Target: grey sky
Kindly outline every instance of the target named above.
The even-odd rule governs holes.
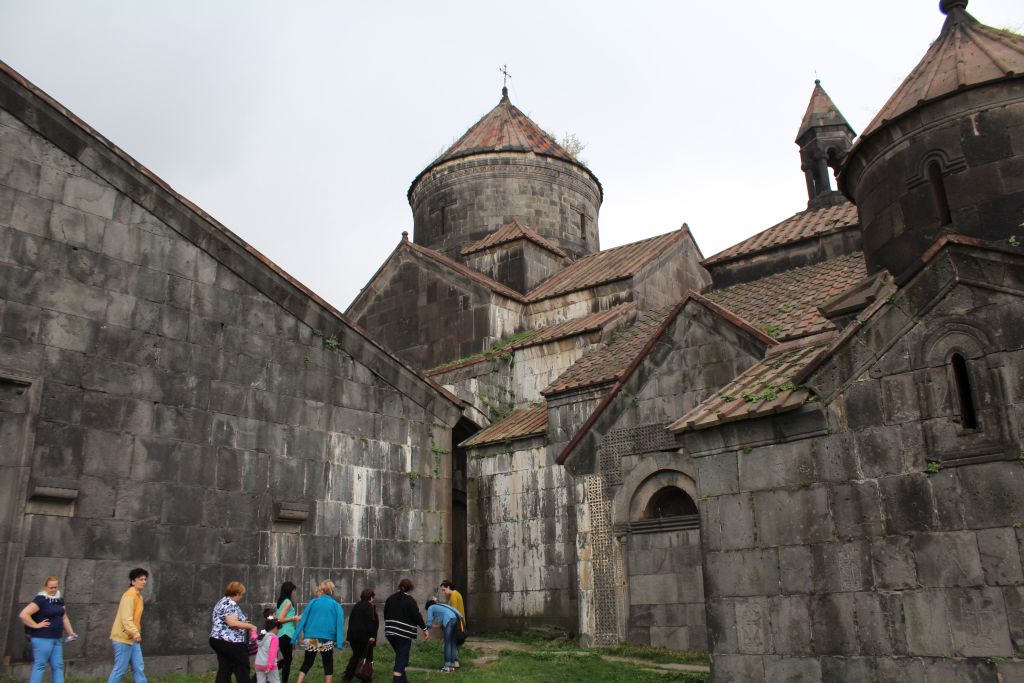
[[[502,64],[509,64],[511,101],[556,137],[571,131],[588,145],[582,155],[604,186],[605,200],[600,216],[602,248],[664,233],[687,221],[707,256],[806,207],[806,196],[794,138],[816,76],[859,133],[926,50],[944,21],[934,0],[671,2],[331,2],[23,0],[0,0],[0,57],[178,190],[337,307],[344,309],[412,224],[405,193],[415,175],[499,100]],[[1020,31],[1024,22],[1021,0],[974,0],[968,10],[984,23]]]

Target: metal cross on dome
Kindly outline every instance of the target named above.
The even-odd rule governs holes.
[[[499,68],[499,70],[503,75],[503,87],[507,87],[507,80],[511,78],[511,77],[507,69],[507,64]]]

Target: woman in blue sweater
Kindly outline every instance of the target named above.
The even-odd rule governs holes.
[[[316,598],[308,603],[295,629],[296,640],[304,636],[303,647],[305,654],[296,683],[301,683],[316,659],[316,653],[321,653],[325,683],[331,683],[333,672],[333,650],[335,646],[342,648],[344,641],[344,616],[343,607],[333,598],[334,583],[328,580],[319,585]]]

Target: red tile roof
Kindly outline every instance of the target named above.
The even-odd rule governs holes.
[[[516,409],[505,419],[479,432],[459,445],[467,448],[545,434],[547,430],[548,414],[546,404],[542,402],[525,408]]]
[[[1024,36],[1008,31],[991,28],[980,23],[963,8],[967,3],[953,3],[938,37],[931,45],[921,60],[897,89],[864,131],[861,138],[870,135],[886,123],[924,104],[963,89],[988,82],[1024,76]]]
[[[826,352],[834,334],[829,334],[771,348],[763,361],[757,363],[744,372],[726,386],[667,428],[673,432],[705,428],[725,423],[764,416],[797,408],[803,405],[812,395],[808,389],[793,382],[799,380],[803,370]]]
[[[502,354],[512,351],[542,344],[602,329],[612,321],[635,310],[635,304],[631,302],[584,317],[570,320],[516,335],[518,339],[513,343],[505,345],[499,342],[493,351],[475,356],[467,360],[442,365],[427,372],[427,376],[432,376],[458,368],[485,361]]]
[[[542,395],[550,395],[574,389],[610,383],[619,379],[643,349],[651,337],[658,332],[662,324],[671,312],[678,307],[674,306],[640,315],[634,324],[613,337],[607,344],[593,347],[586,352],[551,384],[542,391]]]
[[[839,231],[860,224],[856,206],[848,202],[842,204],[816,209],[809,209],[799,213],[741,242],[705,259],[704,265],[708,266],[748,256],[809,238]]]
[[[629,244],[594,253],[581,258],[543,282],[527,294],[527,300],[532,302],[592,287],[601,284],[630,277],[660,256],[673,245],[689,235],[689,229],[685,226],[678,230]]]
[[[492,247],[522,239],[529,240],[559,256],[566,257],[567,253],[555,243],[545,238],[531,228],[514,219],[509,223],[500,226],[496,231],[477,241],[463,248],[460,253],[464,256],[488,249]]]
[[[443,153],[430,164],[425,171],[447,161],[477,154],[508,151],[533,153],[556,158],[581,166],[580,162],[519,109],[511,103],[507,95],[507,90],[503,89],[503,94],[498,104],[487,113]]]
[[[781,341],[835,329],[834,324],[820,314],[817,308],[867,276],[863,253],[857,252],[805,267],[796,268],[759,279],[706,293],[707,298],[739,316],[754,327],[765,331],[771,336]]]

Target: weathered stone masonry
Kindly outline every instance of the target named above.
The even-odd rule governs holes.
[[[242,580],[249,589],[244,607],[251,616],[285,578],[297,582],[304,601],[317,581],[330,577],[347,603],[367,584],[385,590],[410,571],[429,585],[442,579],[450,560],[450,455],[452,426],[459,416],[453,401],[355,330],[336,312],[14,75],[6,70],[0,77],[0,425],[6,439],[0,464],[0,599],[5,657],[24,658],[24,639],[14,616],[49,573],[60,576],[80,640],[65,649],[75,674],[87,673],[75,663],[85,656],[97,672],[109,665],[109,627],[129,567],[142,565],[152,572],[144,623],[147,660],[152,671],[208,666],[209,611],[228,580]]]

